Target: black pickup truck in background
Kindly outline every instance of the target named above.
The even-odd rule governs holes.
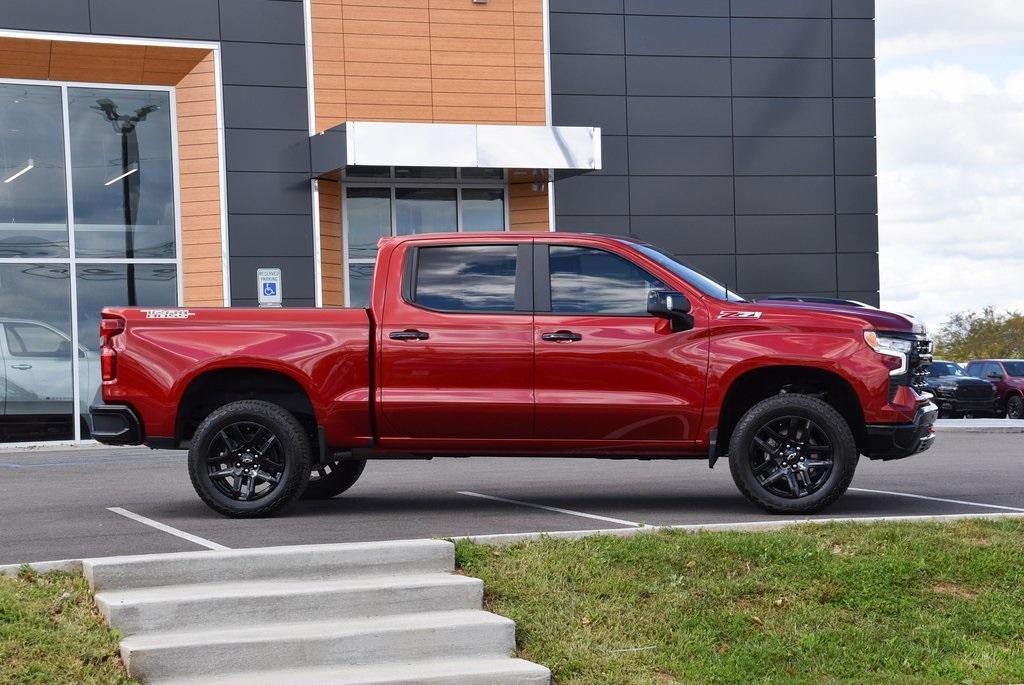
[[[962,417],[968,414],[978,417],[988,417],[1001,416],[995,387],[989,381],[968,375],[958,364],[949,361],[935,360],[929,366],[925,381],[927,390],[934,395],[934,403],[938,406],[941,417]]]

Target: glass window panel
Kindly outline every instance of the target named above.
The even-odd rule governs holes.
[[[345,209],[347,213],[348,246],[350,258],[375,258],[377,251],[377,243],[380,238],[391,235],[391,188],[346,188]]]
[[[347,166],[344,173],[346,178],[391,178],[391,168],[386,166]]]
[[[72,355],[69,266],[49,264],[0,264],[0,325],[4,330],[0,342],[0,442],[70,439],[74,437],[73,414]]]
[[[166,92],[111,89],[68,88],[76,242],[78,257],[175,257],[175,227],[171,138],[170,96]]]
[[[82,264],[77,265],[76,279],[77,283],[79,340],[81,349],[79,367],[82,438],[88,438],[91,422],[89,406],[101,400],[101,371],[99,365],[99,321],[102,308],[108,306],[175,306],[177,302],[177,283],[176,266],[172,264]]]
[[[504,169],[478,168],[463,168],[461,171],[461,177],[468,180],[473,179],[500,180],[504,180]]]
[[[0,257],[68,257],[67,201],[65,177],[61,91],[59,87],[0,84]]]
[[[363,308],[369,306],[370,297],[374,267],[373,263],[358,263],[349,265],[349,299],[351,307]]]
[[[395,167],[395,177],[401,179],[456,179],[456,169],[445,167]]]
[[[429,308],[447,311],[471,312],[475,311],[514,312],[517,246],[513,245],[495,246],[463,246],[420,248],[417,258],[417,274],[414,297],[416,303]]]
[[[504,231],[505,225],[504,191],[499,189],[462,189],[463,231]]]
[[[629,261],[611,253],[595,249],[553,245],[550,249],[551,311],[561,313],[629,315],[646,316],[649,291],[667,289],[663,283]]]
[[[396,235],[405,235],[438,232],[453,232],[458,230],[457,215],[456,188],[397,188],[396,193]]]

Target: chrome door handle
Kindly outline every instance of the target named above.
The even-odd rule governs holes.
[[[582,335],[568,330],[561,330],[559,331],[545,333],[541,335],[542,340],[554,342],[574,342],[582,340]]]
[[[34,367],[30,364],[21,363],[17,364],[12,364],[11,367],[12,369],[23,370],[28,370]]]
[[[402,331],[390,332],[389,337],[394,340],[425,340],[429,339],[429,333],[424,332],[412,329]]]

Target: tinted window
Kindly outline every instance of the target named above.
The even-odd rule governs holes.
[[[1014,377],[1020,377],[1024,376],[1024,362],[1020,361],[1015,361],[1011,362],[1003,362],[1008,375]]]
[[[663,290],[668,289],[662,282],[627,260],[611,253],[596,249],[565,246],[550,246],[551,312],[564,313],[632,315],[647,315],[648,293],[653,290]]]
[[[418,304],[431,309],[461,312],[512,312],[515,308],[516,257],[517,245],[497,245],[493,246],[458,246],[423,248],[418,249],[417,270],[413,299]]]
[[[929,375],[934,377],[949,376],[965,376],[964,372],[957,364],[946,362],[935,362],[929,366]]]

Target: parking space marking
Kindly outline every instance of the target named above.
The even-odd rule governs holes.
[[[570,510],[539,504],[466,491],[458,491],[457,494],[511,504],[539,509],[563,514],[615,523],[632,527],[641,527],[645,524],[641,523]]]
[[[134,513],[119,507],[109,507],[107,510],[174,536],[187,540],[201,546],[214,550],[227,550],[231,548],[215,542],[194,535],[140,515]]]
[[[1015,507],[950,499],[907,493],[869,489],[850,487],[849,490],[852,491],[896,496],[934,501],[969,506],[997,509],[1015,512],[1024,512],[1024,508]]]

